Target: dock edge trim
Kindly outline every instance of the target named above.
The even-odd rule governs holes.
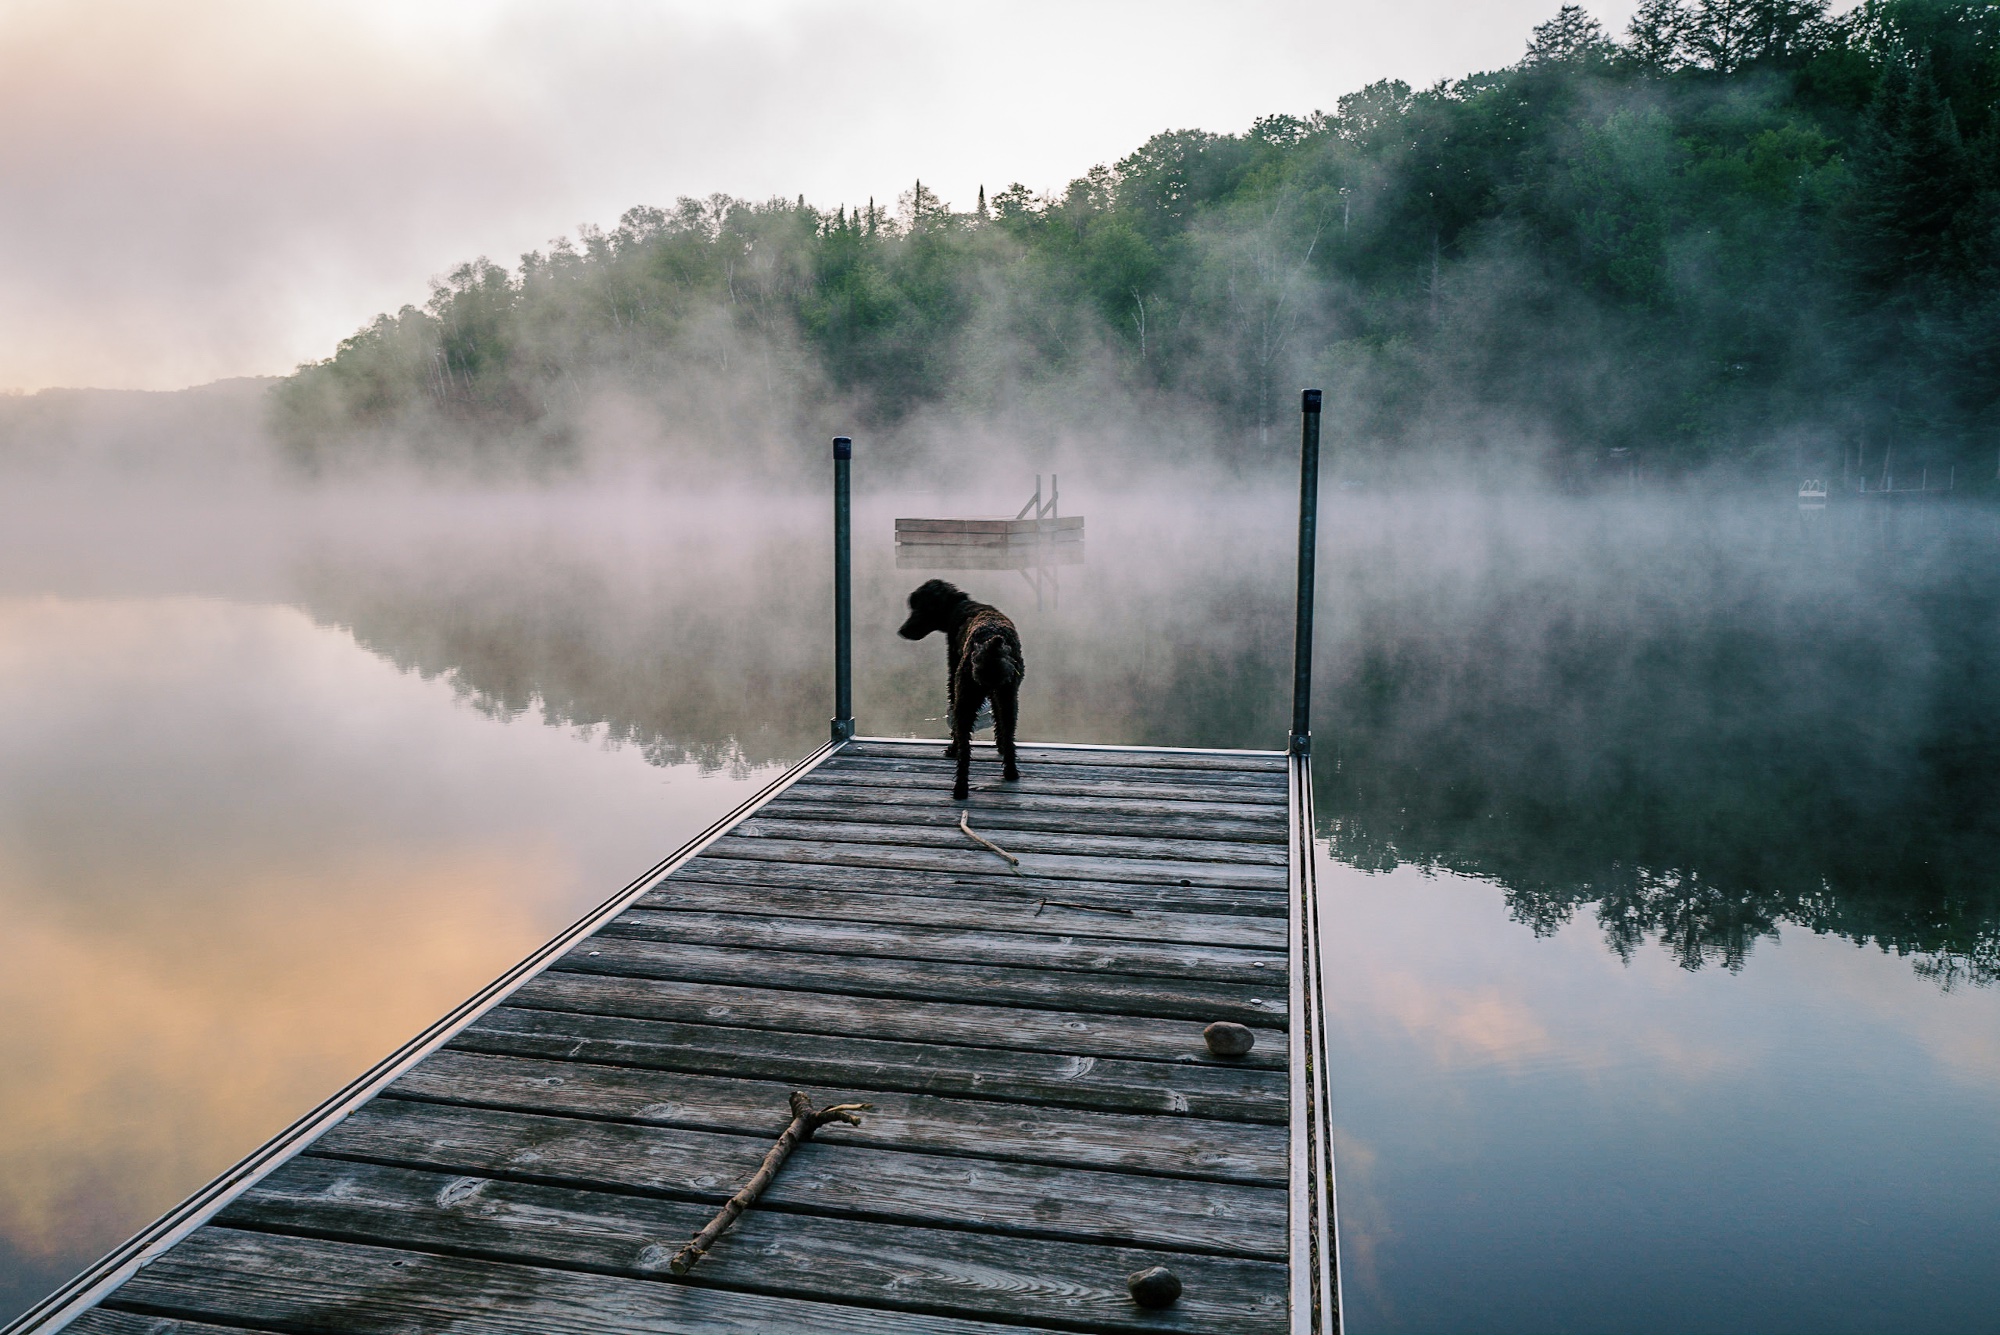
[[[0,1329],[0,1335],[53,1335],[94,1307],[139,1270],[208,1221],[224,1207],[305,1149],[397,1078],[500,1003],[578,942],[618,915],[660,879],[674,871],[827,760],[847,743],[828,742],[784,771],[780,776],[711,824],[675,851],[234,1165]]]
[[[1325,1001],[1325,975],[1315,860],[1313,791],[1310,755],[1294,754],[1288,764],[1291,828],[1288,843],[1289,898],[1288,911],[1289,1234],[1288,1259],[1290,1335],[1342,1335],[1335,1182]]]

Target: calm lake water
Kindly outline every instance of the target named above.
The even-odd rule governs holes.
[[[1350,1331],[2000,1330],[2000,720],[2000,530],[1991,511],[1828,512],[1809,519],[1778,503],[1340,496],[1325,521],[1317,718],[1345,1306]],[[817,502],[649,496],[15,492],[0,503],[0,1029],[0,1317],[22,1309],[663,855],[825,735],[828,672],[827,521]],[[1049,740],[1275,747],[1287,720],[1292,499],[1282,493],[1209,496],[1199,507],[1066,479],[1065,500],[1089,517],[1083,564],[952,576],[1016,615],[1029,650],[1024,732]],[[857,713],[865,731],[936,734],[942,652],[894,639],[904,591],[938,570],[896,563],[893,514],[998,509],[1001,497],[867,498],[857,525]]]

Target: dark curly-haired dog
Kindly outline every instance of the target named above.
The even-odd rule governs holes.
[[[910,616],[898,632],[905,639],[918,640],[940,630],[947,635],[948,665],[947,692],[952,741],[944,754],[957,760],[954,799],[968,797],[971,736],[982,701],[991,701],[996,742],[1006,780],[1019,780],[1015,744],[1019,688],[1025,673],[1022,650],[1015,624],[995,607],[974,601],[955,585],[933,578],[909,594]]]

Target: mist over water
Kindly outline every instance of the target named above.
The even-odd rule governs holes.
[[[1335,466],[1322,516],[1316,763],[1329,910],[1348,1315],[1353,1329],[1868,1327],[1977,1328],[2000,1297],[1970,1241],[2000,1225],[2000,1011],[1994,698],[2000,520],[1978,506],[1796,506],[1671,491],[1579,495],[1346,489]],[[7,989],[9,1094],[0,1098],[0,1310],[13,1310],[180,1197],[825,738],[830,699],[829,517],[814,464],[795,489],[674,494],[649,487],[300,486],[246,473],[227,486],[165,482],[142,471],[17,474],[0,503],[1,698],[0,919],[34,965]],[[862,441],[856,521],[856,714],[866,734],[940,735],[942,649],[895,638],[908,589],[939,574],[1015,616],[1027,649],[1022,734],[1038,740],[1277,748],[1288,723],[1295,495],[1288,487],[1066,470],[1063,511],[1087,517],[1082,563],[999,569],[937,567],[892,546],[897,515],[1013,513],[1035,467],[992,456],[949,490],[908,493],[873,486]],[[1933,1250],[1907,1278],[1885,1233]],[[1868,1227],[1833,1206],[1859,1180]],[[1761,1130],[1712,1112],[1763,1109]],[[1708,1164],[1695,1194],[1673,1167]],[[1757,1275],[1790,1277],[1753,1303]]]

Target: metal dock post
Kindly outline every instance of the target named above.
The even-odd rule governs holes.
[[[835,712],[831,724],[831,740],[837,743],[850,740],[856,735],[852,704],[852,629],[850,477],[852,442],[848,436],[836,436],[832,442],[834,465],[834,547],[835,655]]]

